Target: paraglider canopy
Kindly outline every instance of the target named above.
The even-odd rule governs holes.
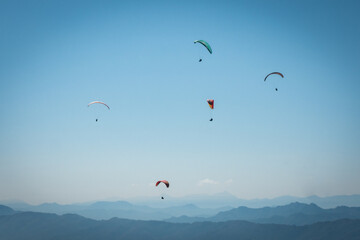
[[[90,105],[97,104],[102,104],[108,108],[110,111],[110,107],[106,104],[104,102],[98,101],[92,101],[94,102],[90,102],[88,105],[89,108]]]
[[[211,47],[206,41],[202,40],[198,40],[194,41],[194,44],[199,43],[203,45],[209,52],[211,54],[212,54],[212,50]]]
[[[207,103],[208,103],[210,108],[213,109],[214,109],[214,100],[212,99],[207,99]]]
[[[168,189],[169,187],[169,182],[166,180],[161,180],[157,182],[156,185],[157,187],[160,183],[164,183]]]
[[[279,72],[273,72],[269,74],[265,77],[264,81],[266,81],[267,78],[271,75],[276,74],[282,77],[283,78],[284,78],[283,74]]]

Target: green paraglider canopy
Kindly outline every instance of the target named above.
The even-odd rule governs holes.
[[[202,40],[197,40],[193,42],[195,43],[193,44],[199,43],[206,47],[210,54],[212,54],[212,50],[211,47],[206,41]]]

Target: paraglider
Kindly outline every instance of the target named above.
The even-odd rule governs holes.
[[[157,187],[160,183],[164,183],[168,189],[169,187],[169,182],[166,180],[160,180],[156,182],[155,186]],[[163,195],[162,197],[161,195],[161,199],[164,199]]]
[[[208,51],[211,55],[212,53],[212,49],[211,47],[206,41],[202,40],[198,40],[194,41],[194,44],[199,43],[203,45]],[[202,58],[200,56],[199,62],[202,62]]]
[[[109,111],[110,109],[110,107],[106,104],[104,102],[98,101],[92,101],[94,102],[90,102],[88,105],[88,107],[89,107],[94,104],[101,104],[107,107]],[[96,122],[98,122],[98,118],[96,118]]]
[[[214,108],[214,100],[212,99],[207,99],[207,102],[211,110],[210,115],[210,120],[208,121],[213,121],[212,112],[212,111]]]
[[[169,182],[166,180],[161,180],[156,183],[156,188],[160,183],[164,183],[168,189],[169,187]]]
[[[277,75],[282,76],[280,77],[284,78],[284,75],[282,73],[278,72],[273,72],[269,74],[265,77],[264,82],[266,81],[269,76],[274,74]],[[278,91],[278,88],[275,88],[276,91]]]

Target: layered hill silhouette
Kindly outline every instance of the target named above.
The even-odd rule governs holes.
[[[45,212],[66,211],[91,207],[91,205],[99,203],[119,205],[123,205],[123,207],[131,205],[137,208],[145,206],[157,209],[158,208],[170,208],[176,206],[194,205],[200,208],[211,209],[235,208],[241,206],[252,208],[260,208],[270,206],[279,206],[297,202],[309,204],[313,203],[323,208],[334,208],[338,206],[360,207],[360,195],[341,195],[324,197],[320,197],[315,195],[306,197],[282,196],[269,199],[251,199],[249,200],[241,199],[227,192],[224,192],[211,195],[192,195],[176,198],[169,196],[163,201],[158,197],[139,197],[131,199],[127,201],[104,201],[92,203],[71,204],[63,205],[52,203],[46,203],[36,206],[27,204],[22,202],[10,201],[1,201],[0,204],[8,206],[16,210],[25,211],[38,211]]]
[[[70,213],[79,215],[97,220],[107,220],[116,217],[137,220],[161,220],[173,217],[177,217],[182,215],[193,216],[210,217],[222,211],[232,209],[229,207],[217,208],[213,209],[209,208],[200,208],[192,204],[177,206],[158,208],[154,208],[142,205],[135,205],[125,201],[108,202],[104,201],[100,201],[88,205],[82,204],[61,205],[56,203],[47,203],[36,206],[25,204],[15,204],[16,210],[21,211],[29,211],[46,213],[65,214]]]
[[[221,212],[212,217],[206,218],[182,216],[168,219],[165,221],[176,223],[186,223],[210,221],[213,222],[222,222],[234,220],[243,220],[258,223],[271,223],[291,225],[306,225],[324,221],[332,221],[342,219],[360,219],[360,207],[346,207],[344,206],[331,209],[323,209],[314,204],[305,204],[296,202],[283,206],[274,207],[254,208],[240,207],[232,209],[228,211]]]
[[[91,240],[95,239],[108,240],[112,239],[135,240],[140,239],[155,240],[181,240],[185,239],[190,240],[210,240],[225,239],[229,240],[246,239],[250,239],[254,240],[261,239],[275,240],[290,239],[297,240],[320,239],[333,240],[337,239],[358,240],[360,235],[360,220],[354,220],[346,219],[329,222],[323,222],[305,226],[293,226],[273,224],[260,224],[243,221],[213,222],[184,223],[179,224],[157,221],[142,221],[128,220],[115,218],[101,221],[89,219],[73,214],[68,214],[60,216],[55,214],[28,212],[0,216],[0,239],[15,240],[31,239],[44,240],[54,239],[61,240],[73,240],[84,239]]]
[[[107,220],[114,217],[131,219],[136,220],[166,220],[177,222],[214,221],[209,219],[219,213],[241,206],[255,208],[263,208],[264,206],[279,206],[288,204],[292,202],[297,202],[310,204],[314,203],[322,208],[334,208],[338,206],[345,205],[351,207],[360,207],[360,195],[351,195],[324,197],[311,196],[303,198],[287,196],[284,196],[272,199],[264,199],[242,200],[226,192],[213,195],[196,195],[179,198],[173,198],[169,196],[164,201],[157,198],[145,198],[133,199],[133,202],[121,201],[110,202],[108,201],[102,201],[93,203],[71,204],[63,205],[55,203],[46,203],[36,206],[23,203],[12,202],[4,204],[18,211],[27,211],[62,214],[71,213],[98,220]],[[312,221],[307,221],[308,216],[292,216],[292,220],[284,219],[284,216],[280,214],[280,218],[274,215],[270,222],[275,222],[279,223],[290,222],[296,224],[306,224],[314,222]],[[247,218],[245,219],[236,217],[224,216],[225,220],[253,220]],[[257,217],[258,222],[268,222],[269,216]],[[322,217],[317,220],[326,220],[327,215]],[[234,215],[233,211],[227,214]],[[339,217],[329,218],[333,220]],[[246,211],[246,207],[241,210]],[[266,218],[261,221],[260,218]],[[332,215],[336,215],[333,211]],[[340,217],[345,216],[340,214]],[[301,213],[303,211],[296,211]],[[222,216],[217,217],[222,218]]]
[[[160,201],[156,198],[141,197],[141,198],[131,200],[131,202],[142,205],[146,205],[154,207],[173,206],[185,205],[190,203],[202,208],[220,208],[225,206],[229,206],[233,208],[240,206],[244,206],[252,208],[260,208],[270,206],[279,206],[289,204],[293,202],[297,202],[309,204],[313,203],[323,208],[334,208],[338,206],[360,207],[360,195],[340,195],[321,197],[314,195],[305,197],[287,196],[282,196],[274,198],[252,199],[241,199],[227,192],[223,192],[211,195],[200,195],[202,194],[185,196],[180,198],[175,198],[169,197],[164,201]]]

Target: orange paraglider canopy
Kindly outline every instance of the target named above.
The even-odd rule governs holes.
[[[214,109],[214,100],[212,99],[207,99],[207,103],[208,103],[210,108],[213,109]]]

